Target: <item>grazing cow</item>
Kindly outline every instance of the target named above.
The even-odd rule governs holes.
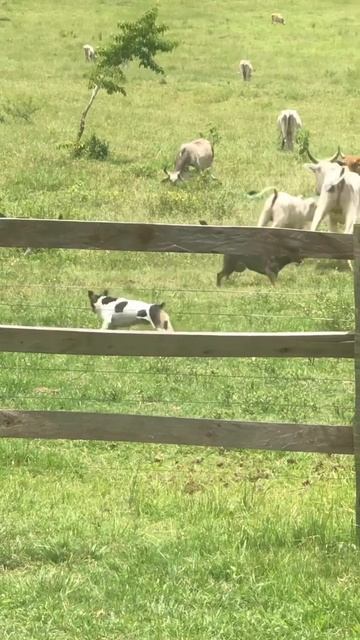
[[[304,198],[300,196],[294,196],[284,192],[279,192],[274,188],[274,194],[267,199],[259,218],[258,226],[263,227],[271,223],[271,227],[302,229],[309,227],[314,216],[317,204],[315,198]]]
[[[298,113],[297,110],[287,109],[282,111],[281,111],[277,119],[277,123],[281,133],[282,140],[281,149],[285,147],[292,151],[297,131],[299,129],[302,127],[302,122]]]
[[[271,20],[273,24],[281,24],[285,25],[285,20],[281,14],[279,14],[273,13],[271,16]]]
[[[85,44],[83,47],[85,58],[85,60],[86,62],[90,62],[95,61],[96,57],[96,53],[94,48],[93,46],[89,44]]]
[[[242,74],[244,82],[245,81],[250,81],[253,71],[253,67],[250,61],[244,59],[240,61],[239,68],[239,73]]]
[[[340,148],[339,146],[337,152],[327,161],[331,162],[335,162],[342,166],[348,166],[349,170],[360,175],[360,156],[346,155],[341,152]],[[307,147],[306,151],[309,157],[312,162],[317,163],[323,162],[316,159],[310,152]]]
[[[222,269],[217,275],[217,286],[220,287],[224,277],[228,278],[233,272],[237,272],[241,273],[247,269],[267,276],[274,287],[279,273],[286,265],[293,263],[300,264],[302,261],[298,252],[294,252],[293,255],[266,256],[243,254],[245,255],[223,255],[223,265]],[[199,224],[206,225],[207,221],[201,220]]]
[[[169,181],[173,184],[175,184],[179,181],[183,181],[190,166],[194,166],[197,171],[202,171],[211,167],[214,157],[214,149],[212,144],[206,139],[201,138],[190,142],[182,144],[176,159],[174,171],[169,171],[164,167],[164,171],[167,177],[162,182]]]
[[[124,328],[128,328],[134,325],[148,323],[155,329],[173,333],[173,328],[169,317],[163,308],[165,303],[155,304],[123,298],[116,298],[108,295],[107,289],[101,294],[97,294],[89,289],[88,294],[92,310],[102,319],[101,330]]]

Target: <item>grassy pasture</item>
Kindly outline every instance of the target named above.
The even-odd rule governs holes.
[[[0,559],[0,630],[3,639],[211,640],[356,639],[360,636],[358,552],[353,547],[353,460],[343,457],[74,442],[34,442],[0,441],[1,516]],[[119,20],[133,19],[150,6],[148,2],[16,0],[0,4],[2,91],[0,100],[2,163],[0,178],[0,210],[12,216],[137,221],[197,222],[200,217],[215,223],[255,224],[263,201],[247,201],[243,192],[272,184],[291,193],[312,194],[314,181],[295,154],[280,153],[275,124],[279,109],[296,107],[310,133],[313,152],[321,157],[332,154],[339,142],[345,152],[359,153],[357,134],[360,64],[353,45],[359,35],[360,6],[354,0],[280,3],[219,0],[158,2],[161,17],[180,46],[163,59],[167,83],[143,70],[128,68],[128,97],[99,95],[88,120],[87,134],[94,133],[110,141],[111,155],[107,162],[71,159],[63,143],[73,140],[88,93],[82,44],[105,42]],[[284,269],[274,291],[264,277],[248,272],[234,277],[219,291],[214,284],[221,257],[100,252],[40,251],[25,258],[20,250],[1,250],[1,323],[53,326],[99,327],[87,304],[86,288],[108,287],[114,293],[165,301],[176,329],[237,331],[340,330],[353,328],[353,287],[351,274],[339,264],[311,261]],[[9,354],[0,356],[0,402],[6,408],[116,411],[174,415],[349,424],[353,417],[353,366],[351,362],[299,360],[219,360],[102,358]],[[160,183],[164,163],[171,164],[180,143],[208,132],[211,125],[219,132],[214,171],[221,183],[198,178],[176,190]],[[236,72],[240,57],[250,57],[256,70],[251,84],[241,83]],[[282,11],[287,21],[286,27],[270,25],[271,11]]]

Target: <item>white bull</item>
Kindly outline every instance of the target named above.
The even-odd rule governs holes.
[[[354,225],[360,214],[360,176],[347,168],[334,164],[326,173],[323,182],[318,203],[311,226],[311,231],[315,231],[327,214],[329,217],[329,223],[330,231],[334,232],[337,231],[337,222],[344,223],[344,233],[352,233]],[[351,271],[352,269],[352,262],[348,261]]]
[[[182,144],[176,159],[174,171],[169,171],[164,167],[164,171],[167,177],[163,181],[169,181],[173,184],[183,180],[190,166],[194,166],[197,171],[202,171],[211,167],[214,157],[214,149],[212,144],[206,139],[201,138],[190,142]]]
[[[311,231],[315,231],[327,214],[329,218],[330,231],[336,231],[338,222],[344,223],[344,233],[352,233],[354,224],[360,212],[360,176],[346,168],[333,163],[325,174],[322,185],[319,199],[311,226]]]
[[[302,127],[302,122],[300,117],[297,111],[292,109],[288,109],[281,111],[277,119],[277,123],[281,133],[282,139],[281,149],[285,147],[292,151],[297,131],[299,129]]]
[[[300,196],[294,196],[284,192],[279,192],[274,188],[274,194],[269,197],[264,204],[264,206],[259,218],[258,225],[260,227],[267,226],[270,222],[272,227],[300,229],[309,228],[317,206],[315,198],[304,198]]]

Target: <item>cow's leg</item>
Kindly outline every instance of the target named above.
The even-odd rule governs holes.
[[[314,217],[311,224],[311,231],[315,231],[318,227],[323,219],[326,213],[326,202],[325,205],[318,205],[318,206],[315,212]]]
[[[338,229],[336,220],[330,213],[329,220],[329,226],[330,232],[332,232],[336,233]]]
[[[277,286],[276,285],[277,274],[276,274],[272,271],[269,269],[265,269],[265,272],[270,281],[273,286]]]

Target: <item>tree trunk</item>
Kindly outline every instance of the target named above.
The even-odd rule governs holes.
[[[89,111],[100,89],[99,85],[95,85],[92,91],[92,93],[89,102],[86,107],[81,116],[81,118],[78,132],[76,142],[76,146],[80,145],[79,144],[85,128],[85,121]]]

